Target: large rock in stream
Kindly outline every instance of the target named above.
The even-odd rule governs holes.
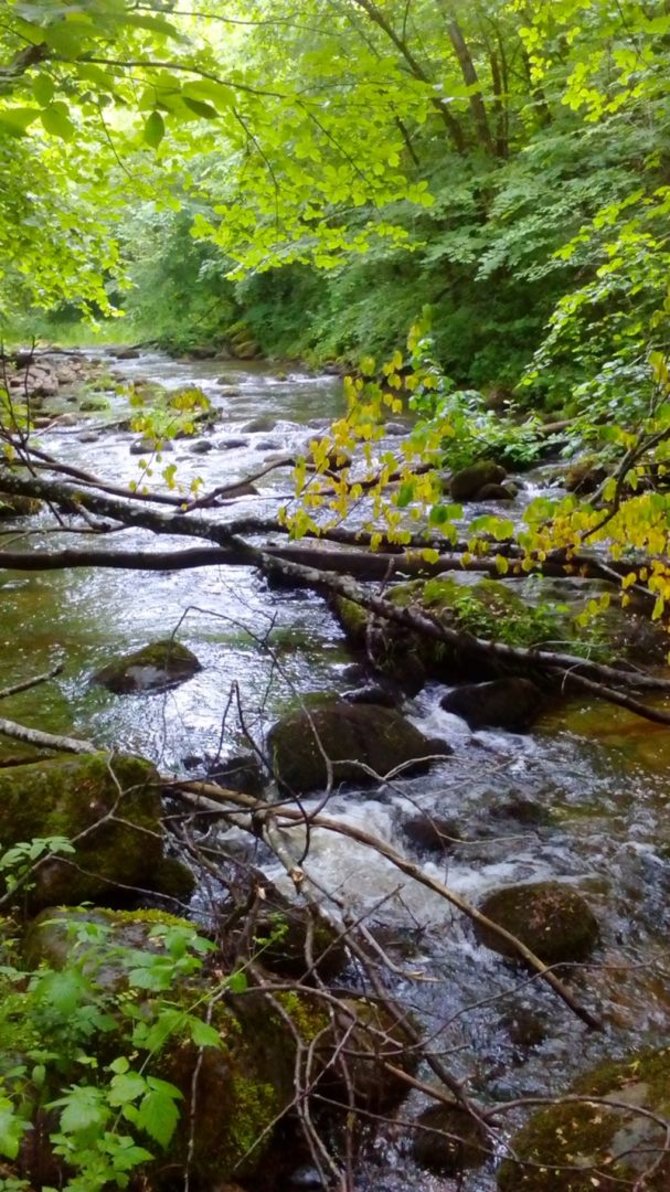
[[[106,665],[94,674],[93,682],[115,693],[120,694],[167,690],[190,678],[201,670],[202,666],[196,656],[183,644],[171,638],[151,643]]]
[[[448,483],[449,494],[454,502],[467,501],[487,498],[479,496],[484,488],[492,486],[501,486],[507,475],[505,468],[489,460],[482,460],[453,474]],[[504,499],[510,499],[512,493]]]
[[[650,1192],[666,1192],[670,1186],[670,1154],[667,1148],[666,1123],[670,1117],[670,1049],[664,1048],[635,1054],[623,1060],[607,1061],[579,1079],[570,1091],[570,1099],[536,1113],[529,1122],[512,1140],[511,1148],[516,1159],[506,1159],[500,1168],[498,1182],[499,1192],[618,1192],[635,1187]]]
[[[0,768],[0,840],[4,849],[33,840],[58,837],[72,842],[76,853],[49,857],[37,865],[27,898],[33,909],[57,903],[98,902],[116,904],[129,901],[136,888],[186,898],[194,888],[191,874],[181,863],[164,855],[158,776],[152,764],[138,757],[102,754],[65,755],[29,764]]]
[[[445,743],[430,740],[394,710],[383,707],[338,702],[330,706],[289,714],[274,725],[267,738],[273,771],[281,787],[292,793],[301,794],[325,788],[329,781],[327,758],[332,766],[332,775],[335,783],[349,782],[369,784],[401,767],[403,775],[425,772],[435,754],[447,755],[451,751]]]
[[[483,914],[515,936],[548,965],[585,960],[593,950],[599,938],[598,922],[587,902],[577,891],[559,882],[546,881],[507,887],[494,891],[485,898],[479,909]],[[519,958],[513,946],[487,926],[475,922],[475,931],[483,944],[509,958]]]
[[[528,679],[514,676],[485,683],[465,685],[448,692],[441,700],[441,708],[462,718],[475,730],[488,727],[500,728],[513,732],[523,732],[529,729],[542,712],[545,698],[539,687]]]

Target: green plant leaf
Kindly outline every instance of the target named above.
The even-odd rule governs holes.
[[[179,1110],[175,1102],[181,1095],[177,1089],[163,1082],[153,1082],[162,1087],[155,1087],[144,1096],[140,1104],[137,1117],[137,1126],[142,1129],[155,1141],[164,1148],[169,1144],[179,1120]]]
[[[187,1026],[193,1043],[198,1047],[221,1047],[221,1038],[219,1032],[209,1024],[194,1016],[190,1015],[187,1020]]]
[[[219,112],[210,104],[198,99],[182,94],[183,102],[194,114],[202,118],[209,119],[219,119]]]
[[[144,140],[151,148],[158,148],[165,134],[165,126],[163,118],[158,111],[154,110],[150,114],[145,123],[143,133]]]
[[[40,118],[45,131],[66,141],[71,141],[75,134],[75,127],[70,119],[67,105],[61,101],[57,101],[48,105],[40,114]]]

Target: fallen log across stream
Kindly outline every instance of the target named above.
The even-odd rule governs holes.
[[[176,568],[208,565],[253,567],[272,581],[310,588],[326,596],[340,595],[385,620],[398,624],[425,638],[455,647],[464,659],[494,661],[513,672],[543,674],[560,689],[583,690],[613,704],[624,707],[653,722],[670,726],[670,711],[643,703],[626,693],[644,691],[670,694],[670,680],[622,665],[606,665],[575,654],[517,646],[476,636],[451,626],[417,606],[402,607],[357,583],[351,575],[388,583],[391,579],[414,575],[434,575],[471,566],[452,552],[428,563],[416,550],[408,555],[368,553],[270,543],[255,545],[250,539],[268,524],[248,516],[227,522],[204,516],[199,508],[165,513],[128,497],[121,498],[60,481],[22,476],[7,469],[0,471],[0,490],[12,495],[36,497],[66,511],[78,510],[101,520],[88,528],[99,536],[126,528],[147,530],[155,534],[204,540],[209,546],[168,552],[71,549],[63,551],[0,551],[0,568],[35,570],[85,566],[170,569],[173,559]],[[581,554],[568,561],[563,551],[537,567],[549,566],[549,574],[588,573],[613,585],[621,580],[621,568]],[[493,575],[494,559],[477,559],[475,569]]]

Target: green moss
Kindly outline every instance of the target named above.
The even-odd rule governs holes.
[[[0,519],[9,519],[21,516],[30,516],[39,512],[42,508],[42,502],[38,499],[29,497],[9,494],[0,492]]]
[[[201,665],[195,655],[183,644],[171,638],[150,643],[138,650],[115,660],[96,672],[93,681],[116,693],[126,693],[144,690],[158,690],[170,687],[191,677],[201,669]]]
[[[539,882],[530,884],[513,886],[495,891],[484,900],[480,908],[485,915],[517,937],[547,964],[583,960],[592,952],[599,935],[598,923],[585,900],[573,889],[557,882]],[[478,937],[490,948],[512,958],[516,956],[514,948],[490,929],[480,924],[474,924]]]
[[[305,1044],[310,1044],[329,1028],[330,1022],[330,1016],[325,1005],[316,998],[309,998],[305,995],[299,995],[293,991],[276,991],[275,998],[288,1015]]]
[[[364,608],[352,601],[340,596],[334,596],[332,603],[333,610],[350,644],[355,648],[363,648],[365,644],[365,637],[370,615]]]
[[[500,1169],[498,1181],[499,1192],[573,1192],[614,1192],[631,1185],[662,1156],[665,1138],[665,1131],[650,1119],[635,1113],[636,1108],[648,1109],[662,1117],[670,1115],[670,1049],[638,1053],[624,1062],[608,1061],[580,1079],[571,1090],[573,1095],[597,1097],[619,1102],[631,1108],[611,1109],[604,1104],[560,1103],[535,1115],[513,1140],[512,1146],[520,1161],[506,1160]],[[643,1181],[645,1189],[666,1192],[670,1179],[670,1160],[666,1156],[652,1175]]]
[[[48,860],[36,870],[30,900],[33,907],[120,898],[117,883],[160,890],[163,849],[160,825],[161,810],[158,777],[153,766],[142,758],[101,754],[57,756],[46,761],[0,769],[0,840],[4,848],[38,838],[62,837],[77,840],[76,866],[66,858]]]

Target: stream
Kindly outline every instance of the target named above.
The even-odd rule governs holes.
[[[473,903],[498,886],[550,878],[575,885],[587,897],[601,925],[601,943],[592,961],[572,970],[569,985],[607,1023],[605,1033],[590,1032],[543,984],[522,975],[476,941],[468,921],[379,857],[341,837],[313,831],[306,870],[357,915],[367,913],[399,966],[395,995],[415,1010],[447,1066],[486,1102],[564,1091],[573,1078],[601,1058],[667,1039],[670,1022],[670,821],[670,733],[603,703],[567,704],[542,719],[531,735],[476,731],[438,706],[445,688],[432,683],[402,709],[424,732],[449,741],[454,755],[425,775],[371,791],[333,795],[327,812],[380,836]],[[325,603],[306,590],[271,590],[252,569],[211,567],[179,572],[88,571],[0,574],[2,606],[0,688],[45,669],[62,656],[66,667],[57,681],[3,701],[3,715],[54,733],[71,732],[151,758],[162,770],[182,773],[188,755],[238,754],[243,744],[230,686],[236,683],[246,727],[259,743],[275,719],[305,697],[340,693],[351,687],[351,654]],[[181,483],[200,476],[206,489],[256,473],[272,456],[295,451],[343,408],[340,380],[296,371],[279,380],[266,366],[230,361],[178,362],[148,351],[135,360],[108,362],[128,380],[149,379],[169,387],[200,386],[221,413],[221,421],[194,439],[177,440],[163,463],[176,463]],[[39,435],[45,450],[119,484],[138,478],[138,456],[129,450],[139,436],[117,427],[127,403],[112,391],[107,410],[69,417]],[[203,671],[169,693],[117,696],[90,684],[90,674],[113,658],[173,632],[197,654]],[[357,1192],[453,1191],[456,1181],[416,1169],[401,1132],[388,1131],[361,1172]],[[442,856],[416,850],[400,827],[419,810],[456,824],[462,840]],[[290,492],[290,474],[284,469],[258,480],[259,495],[240,499],[223,514],[271,516]],[[43,545],[48,514],[13,524],[12,545],[22,549]],[[112,536],[115,548],[170,547],[171,541],[128,529]],[[463,1192],[494,1192],[496,1178],[491,1165],[464,1177]],[[248,838],[233,828],[218,835],[231,851],[248,849]],[[547,483],[540,471],[525,478],[521,501]],[[270,877],[287,888],[280,865],[258,854]],[[292,1188],[318,1187],[303,1170]],[[410,1118],[422,1104],[417,1095],[401,1109]],[[249,429],[250,421],[268,418],[265,429]]]

